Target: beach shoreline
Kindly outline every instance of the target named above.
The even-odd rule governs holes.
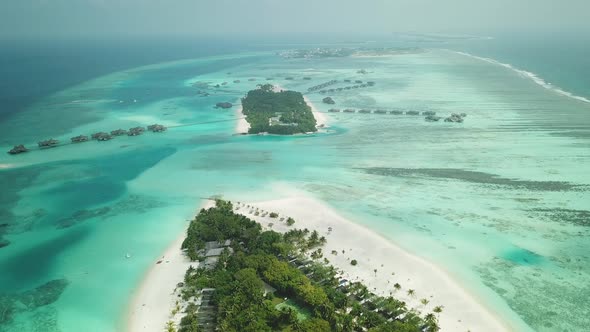
[[[237,121],[235,129],[235,133],[240,134],[247,134],[249,130],[250,126],[248,122],[246,121],[245,116],[242,111],[243,108],[241,103],[239,107],[235,109],[235,114],[237,118]]]
[[[191,261],[180,248],[186,236],[186,227],[181,233],[167,248],[164,252],[154,259],[153,264],[144,275],[138,286],[134,291],[128,306],[124,321],[125,331],[130,332],[157,332],[164,331],[166,323],[170,320],[178,324],[181,318],[182,312],[172,315],[178,298],[177,287],[178,283],[183,282],[185,273],[190,266],[197,267],[199,263]],[[203,208],[214,206],[214,201],[205,201],[196,212],[197,213]]]
[[[432,312],[436,306],[442,306],[443,312],[438,315],[441,331],[513,331],[517,329],[488,308],[463,287],[445,271],[436,265],[404,250],[388,239],[373,231],[341,216],[333,209],[326,204],[313,198],[299,193],[284,198],[255,202],[234,203],[234,211],[260,223],[264,228],[284,232],[294,228],[316,230],[327,239],[327,244],[323,247],[324,257],[328,259],[330,264],[342,271],[342,277],[352,281],[360,281],[376,294],[384,296],[393,296],[406,302],[408,306],[424,313]],[[127,332],[141,332],[162,331],[167,321],[179,322],[182,314],[172,315],[178,295],[176,291],[177,284],[183,281],[184,275],[189,266],[197,267],[198,263],[189,261],[180,248],[185,236],[185,229],[157,260],[162,260],[161,264],[156,264],[149,269],[133,296],[128,309],[126,328]],[[269,212],[278,212],[280,217],[292,217],[296,222],[291,228],[277,218],[255,216],[252,210],[256,208]],[[206,208],[214,205],[211,200],[202,205]],[[395,282],[402,286],[398,292],[394,287]],[[355,267],[349,263],[354,259],[359,262]],[[415,294],[408,295],[408,289],[414,290]],[[420,303],[422,299],[428,299],[428,304]]]
[[[309,197],[297,194],[288,198],[267,201],[245,203],[268,212],[277,212],[282,217],[292,217],[297,222],[290,227],[275,218],[256,216],[247,209],[241,208],[235,212],[240,213],[260,223],[267,229],[284,232],[294,228],[316,230],[327,239],[327,244],[323,247],[324,257],[328,259],[330,264],[343,272],[342,277],[352,281],[360,281],[378,295],[395,297],[406,302],[409,307],[425,313],[432,312],[435,306],[443,306],[443,311],[439,316],[441,331],[486,331],[493,332],[517,330],[512,323],[504,320],[463,287],[447,272],[433,263],[406,251],[387,238],[365,227],[343,217],[324,203]],[[397,292],[393,286],[397,282],[403,287]],[[409,288],[415,291],[414,295],[408,295]],[[429,304],[422,304],[421,299],[427,299]],[[350,263],[354,259],[359,263],[354,266]]]
[[[328,120],[327,116],[323,113],[320,112],[307,96],[304,95],[304,100],[308,105],[311,109],[313,115],[316,121],[316,126],[321,126],[322,124],[325,128],[328,124]]]

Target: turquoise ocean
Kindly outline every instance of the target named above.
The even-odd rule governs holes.
[[[285,49],[344,45],[327,43],[310,45],[277,43],[259,44],[220,42],[171,42],[150,54],[151,44],[16,46],[0,53],[1,87],[0,148],[6,151],[18,143],[34,147],[39,140],[53,138],[66,142],[74,135],[159,123],[171,127],[166,133],[74,144],[14,156],[0,154],[0,331],[123,331],[126,308],[135,289],[158,255],[183,231],[205,197],[220,195],[236,201],[279,198],[284,187],[301,190],[337,209],[341,214],[386,236],[401,247],[444,268],[481,301],[518,330],[551,331],[583,331],[589,326],[590,268],[590,89],[588,84],[590,44],[577,41],[505,40],[501,38],[357,43],[354,47],[418,46],[414,51],[389,57],[357,57],[314,59],[282,59],[275,51]],[[443,116],[454,112],[467,114],[464,124],[428,123],[420,116],[381,114],[329,114],[328,133],[288,137],[235,135],[236,112],[213,108],[217,102],[237,102],[247,91],[267,82],[304,92],[308,87],[334,79],[375,81],[374,87],[332,94],[339,108],[434,111]],[[322,104],[323,95],[310,93],[306,95],[323,112],[334,106]]]

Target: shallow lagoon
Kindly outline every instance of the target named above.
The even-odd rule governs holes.
[[[588,324],[584,309],[588,296],[588,208],[590,179],[581,165],[589,164],[588,137],[590,104],[557,95],[511,70],[448,51],[435,50],[391,57],[302,60],[283,60],[271,54],[243,54],[148,66],[98,78],[49,97],[0,124],[5,144],[32,143],[51,136],[64,140],[78,134],[161,122],[176,127],[163,134],[147,133],[139,137],[120,137],[108,142],[91,142],[13,156],[0,156],[0,163],[18,166],[2,170],[3,191],[0,201],[4,221],[0,233],[10,244],[0,249],[1,291],[12,294],[33,289],[49,281],[65,279],[69,282],[56,301],[37,308],[15,305],[14,295],[1,302],[13,312],[0,330],[71,331],[84,324],[91,331],[114,331],[121,327],[127,302],[142,275],[194,214],[202,198],[221,193],[232,200],[266,198],[289,194],[289,188],[301,189],[339,209],[344,215],[385,235],[403,247],[438,264],[464,282],[465,287],[521,330],[523,321],[536,330],[579,330]],[[374,87],[332,94],[339,108],[434,110],[440,115],[464,112],[468,114],[464,124],[428,123],[421,117],[385,114],[330,114],[330,133],[296,137],[234,136],[235,112],[212,108],[219,101],[236,102],[245,92],[260,83],[269,82],[300,91],[332,79],[357,79],[377,82]],[[320,93],[308,96],[323,112],[332,106],[322,104]],[[197,94],[197,89],[209,92],[207,98]],[[357,74],[358,69],[367,69],[368,75]]]

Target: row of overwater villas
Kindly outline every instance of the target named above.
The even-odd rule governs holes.
[[[82,135],[76,136],[71,138],[71,143],[79,143],[86,142],[90,140],[107,141],[117,136],[121,136],[125,135],[130,136],[140,136],[146,129],[146,128],[137,126],[129,129],[130,130],[118,129],[114,130],[109,133],[105,132],[98,132],[94,133],[90,136]],[[60,141],[55,139],[49,139],[38,142],[38,147],[42,149],[59,146]],[[166,131],[168,129],[163,125],[158,124],[148,125],[147,130],[157,133]],[[7,152],[10,154],[18,154],[26,152],[30,150],[22,144],[16,146]]]

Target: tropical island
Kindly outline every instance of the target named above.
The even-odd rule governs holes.
[[[311,332],[334,331],[439,331],[436,312],[426,314],[422,317],[407,307],[406,303],[391,296],[386,297],[373,294],[365,285],[338,277],[338,272],[323,256],[322,247],[327,240],[316,231],[296,229],[283,233],[263,229],[259,223],[235,212],[231,202],[216,199],[215,206],[201,211],[190,224],[182,247],[191,260],[200,260],[198,268],[188,267],[183,282],[179,284],[181,301],[177,301],[175,310],[185,312],[178,325],[178,332],[215,331],[307,331]],[[271,212],[271,217],[290,225],[295,224],[293,219],[278,219],[278,214]],[[168,324],[168,331],[176,331],[177,326],[171,320]]]
[[[353,56],[362,57],[391,56],[395,55],[416,54],[425,52],[425,50],[417,47],[385,47],[381,48],[324,48],[302,49],[288,50],[277,53],[281,57],[287,59],[303,59],[326,58],[337,58]],[[359,74],[366,74],[362,72],[359,72]]]
[[[284,90],[279,91],[272,84],[264,84],[255,89],[248,92],[246,96],[242,99],[242,113],[246,116],[246,120],[250,125],[248,133],[252,134],[265,133],[284,135],[290,135],[300,133],[313,132],[317,131],[316,126],[316,120],[309,105],[307,105],[303,96],[300,92]]]

